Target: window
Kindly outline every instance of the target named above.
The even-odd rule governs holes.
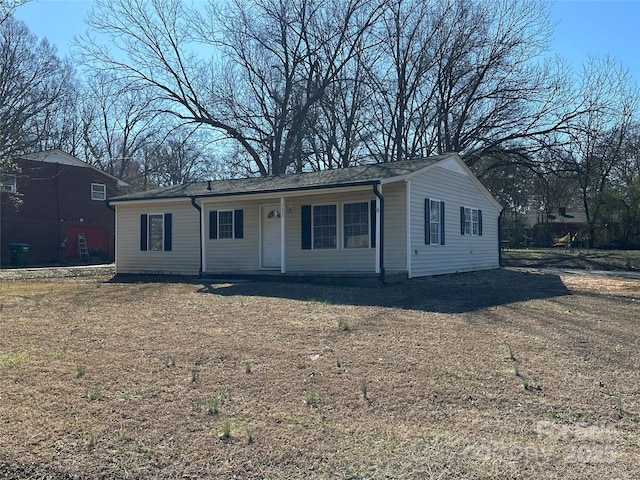
[[[233,211],[218,211],[218,239],[229,239],[233,238]]]
[[[313,241],[314,249],[332,249],[337,248],[337,210],[336,205],[313,206]]]
[[[369,206],[368,202],[360,203],[344,204],[343,212],[344,214],[343,222],[344,238],[344,248],[369,248]]]
[[[172,213],[154,213],[152,214],[142,214],[140,217],[140,250],[145,251],[172,251]]]
[[[482,210],[469,207],[461,207],[460,211],[461,219],[461,235],[471,235],[482,236]]]
[[[301,205],[301,249],[306,250],[316,249],[359,248],[376,248],[376,199],[369,202],[345,203],[343,207],[340,226],[336,205],[323,205],[317,206]],[[340,227],[344,238],[338,244],[338,233]]]
[[[106,200],[106,184],[92,183],[91,186],[91,199],[94,200]]]
[[[164,230],[163,226],[164,220],[164,216],[161,214],[150,214],[148,217],[148,251],[163,251],[163,243]]]
[[[443,201],[426,198],[425,201],[425,244],[430,245],[445,245],[445,204]]]
[[[209,211],[209,239],[243,239],[243,210],[225,210],[215,211]]]
[[[439,244],[440,234],[440,202],[436,200],[430,200],[430,240],[432,244]]]
[[[16,176],[8,174],[0,174],[0,192],[6,192],[15,193],[17,192],[16,183]]]

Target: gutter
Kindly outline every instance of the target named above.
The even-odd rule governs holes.
[[[198,223],[199,227],[199,251],[200,249],[199,256],[199,277],[202,277],[203,273],[203,269],[202,260],[203,256],[202,227],[202,210],[200,206],[196,204],[195,199],[196,201],[196,196],[191,196],[190,198],[192,206],[199,212],[199,219]]]
[[[194,194],[190,195],[186,193],[178,195],[169,195],[150,197],[123,198],[115,197],[109,200],[110,202],[119,203],[138,201],[173,200],[184,198],[188,199],[229,197],[259,195],[283,193],[291,192],[346,188],[355,187],[363,187],[371,185],[375,186],[380,184],[380,180],[369,180],[365,181],[360,181],[337,184],[317,185],[294,187],[290,187],[279,189],[270,189],[250,191],[225,192],[221,193],[212,193]]]
[[[386,286],[385,274],[384,261],[384,198],[379,190],[379,186],[380,182],[378,182],[373,184],[373,189],[374,193],[380,202],[380,221],[378,227],[380,232],[379,241],[379,253],[380,275],[380,280],[382,284]]]

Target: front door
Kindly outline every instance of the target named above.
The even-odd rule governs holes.
[[[262,207],[262,268],[280,268],[281,264],[281,218],[280,205],[267,205]]]

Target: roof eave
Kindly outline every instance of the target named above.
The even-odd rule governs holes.
[[[175,196],[161,196],[146,198],[120,198],[116,197],[108,201],[111,204],[152,201],[163,201],[185,199],[219,198],[228,197],[251,196],[275,194],[282,193],[284,194],[294,192],[304,192],[318,190],[361,187],[380,184],[381,180],[377,179],[375,180],[360,181],[334,184],[327,184],[285,188],[281,189],[269,189],[253,191],[244,191],[220,193],[210,193],[187,195],[187,194]]]

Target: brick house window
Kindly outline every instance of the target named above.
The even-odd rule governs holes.
[[[101,201],[106,200],[106,185],[104,184],[96,183],[92,183],[91,186],[91,199]]]
[[[6,192],[15,193],[17,192],[16,183],[16,175],[2,174],[0,172],[0,192]]]

